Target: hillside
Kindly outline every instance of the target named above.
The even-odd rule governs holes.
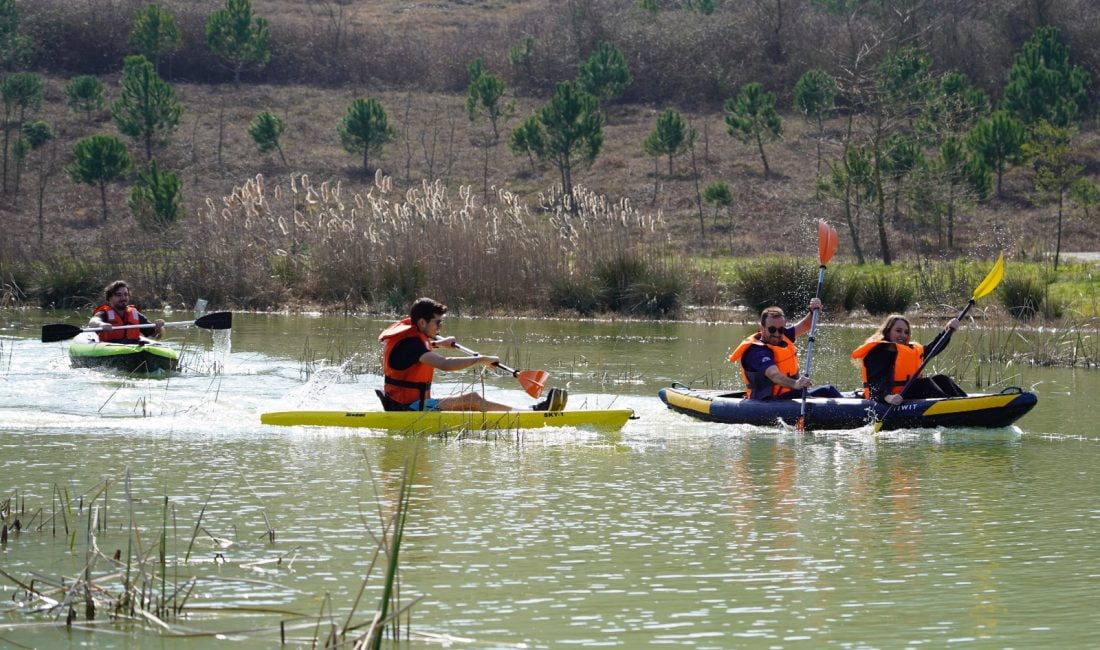
[[[698,256],[805,254],[812,249],[810,221],[824,217],[841,231],[840,256],[851,255],[841,202],[817,197],[816,129],[790,110],[790,84],[817,53],[807,39],[826,19],[800,6],[784,30],[783,63],[767,63],[758,47],[755,57],[728,62],[718,86],[696,80],[708,64],[684,67],[685,60],[666,56],[660,66],[681,66],[676,77],[657,65],[651,52],[697,44],[686,24],[699,18],[687,12],[664,12],[652,20],[638,13],[633,2],[544,1],[410,3],[396,0],[352,4],[333,0],[295,2],[290,0],[254,1],[255,12],[271,20],[274,55],[264,70],[249,71],[238,91],[201,45],[201,22],[212,4],[180,1],[163,3],[176,11],[186,44],[167,64],[167,75],[183,107],[182,119],[169,144],[155,154],[162,166],[184,179],[185,214],[194,216],[209,200],[219,203],[235,187],[260,173],[272,184],[287,182],[291,173],[341,183],[348,192],[367,192],[374,173],[364,173],[360,160],[341,149],[337,126],[355,97],[376,97],[384,105],[398,138],[386,146],[379,170],[392,178],[395,195],[437,179],[456,191],[463,184],[473,188],[474,201],[482,200],[482,151],[470,142],[485,126],[469,122],[464,105],[464,65],[478,55],[510,82],[518,113],[505,126],[512,128],[546,102],[554,76],[564,78],[574,70],[577,53],[547,61],[528,77],[505,61],[507,48],[520,34],[535,33],[543,51],[566,52],[568,44],[555,38],[635,37],[621,42],[636,81],[624,98],[608,106],[603,146],[595,164],[575,172],[576,183],[616,201],[624,199],[641,212],[661,214],[665,237],[674,248]],[[76,139],[95,133],[118,134],[106,110],[89,123],[65,107],[63,85],[76,72],[99,72],[110,101],[118,95],[118,64],[125,51],[126,21],[109,27],[103,12],[109,4],[114,16],[130,14],[145,3],[94,1],[50,17],[60,2],[23,3],[25,27],[47,44],[66,38],[70,47],[38,53],[36,61],[47,82],[42,109],[34,117],[49,122],[58,133],[56,166],[67,161]],[[955,250],[943,251],[929,225],[921,225],[904,216],[889,225],[890,244],[901,258],[987,254],[1000,247],[1028,257],[1051,250],[1054,208],[1031,202],[1033,174],[1023,166],[1005,175],[1005,197],[967,208],[958,215]],[[75,185],[55,168],[44,201],[45,251],[84,251],[90,246],[110,252],[114,241],[138,239],[136,224],[126,215],[130,182],[108,188],[109,223],[101,223],[97,188]],[[763,79],[779,96],[783,117],[783,140],[765,146],[773,174],[765,178],[756,149],[727,135],[720,89],[758,79],[751,74],[777,73]],[[37,246],[36,179],[32,158],[18,194],[9,195],[0,207],[8,232],[23,232],[24,238],[5,238],[0,255],[9,262],[32,260],[43,252]],[[490,153],[488,182],[526,199],[537,211],[538,197],[559,181],[557,170],[545,164],[532,173],[526,158],[516,157],[503,144]],[[641,146],[660,110],[677,107],[699,135],[694,153],[676,159],[672,176],[667,175],[667,160],[646,157]],[[1026,12],[1015,5],[1001,20],[1003,41],[989,42],[989,57],[967,61],[979,81],[990,83],[1012,57],[1008,45],[1023,35]],[[766,19],[768,4],[735,10],[723,5],[704,31],[710,39],[713,29],[746,47]],[[272,111],[288,123],[282,142],[289,164],[283,165],[276,154],[260,154],[246,130],[258,112]],[[1068,251],[1100,249],[1094,210],[1091,215],[1067,206],[1063,247]],[[313,46],[319,58],[334,57],[324,46],[338,33],[344,66],[306,85],[303,53]],[[1075,143],[1087,177],[1098,178],[1100,153],[1094,119],[1084,122]],[[822,139],[823,172],[840,154],[846,124],[843,114],[828,122]],[[711,181],[729,183],[734,200],[728,212],[704,204],[701,211],[696,193]],[[1069,41],[1079,44],[1100,22],[1069,21],[1068,4],[1049,7],[1052,18],[1061,18]],[[973,39],[999,24],[986,22],[954,3],[939,3],[963,12],[967,19],[954,27]],[[859,224],[862,245],[869,259],[878,257],[871,216],[864,213]],[[1075,58],[1096,74],[1094,46],[1072,50]],[[962,61],[961,51],[945,50],[941,35],[927,35],[931,49],[954,53],[945,59]],[[97,55],[75,59],[89,40],[98,39]],[[376,62],[355,74],[349,63],[369,59],[373,46]],[[1089,3],[1079,5],[1090,16],[1099,11]],[[129,141],[136,160],[143,162],[140,148]],[[430,71],[416,86],[417,67]]]

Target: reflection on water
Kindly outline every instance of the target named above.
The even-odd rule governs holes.
[[[875,437],[869,429],[802,436],[791,430],[705,424],[667,411],[653,395],[669,379],[691,380],[705,373],[743,333],[739,328],[674,324],[573,323],[452,319],[447,326],[469,346],[487,353],[511,351],[516,366],[550,369],[556,381],[570,383],[571,403],[632,408],[642,417],[613,435],[574,430],[527,432],[518,436],[421,441],[403,558],[402,598],[425,597],[412,611],[413,631],[479,639],[485,646],[673,643],[705,648],[825,645],[890,647],[968,642],[993,646],[1090,647],[1100,643],[1093,617],[1098,605],[1100,440],[1081,396],[1100,388],[1096,372],[1017,368],[1020,382],[1040,393],[1040,405],[1011,430],[894,431]],[[109,478],[109,524],[98,543],[108,553],[127,544],[121,477],[130,472],[138,516],[159,531],[165,494],[175,518],[168,555],[183,557],[200,511],[203,525],[186,569],[201,578],[191,601],[195,629],[264,628],[240,644],[267,648],[278,642],[277,614],[213,614],[201,608],[260,606],[318,615],[328,594],[337,613],[349,609],[370,561],[370,532],[378,527],[376,495],[391,504],[414,440],[362,431],[260,426],[258,413],[293,408],[376,408],[373,392],[382,382],[359,361],[377,354],[375,336],[385,321],[235,315],[232,347],[211,373],[190,372],[162,381],[68,369],[64,346],[11,336],[15,325],[3,328],[0,374],[0,499],[15,493],[31,508],[52,509],[58,486],[76,495]],[[82,569],[83,548],[48,530],[15,534],[0,550],[3,570],[14,575],[74,575]],[[72,639],[60,628],[22,630],[10,606],[0,606],[0,638],[37,647],[69,647]],[[845,356],[857,333],[826,331],[813,367],[846,381],[854,372]],[[484,381],[490,398],[523,403],[527,398],[508,376]],[[96,632],[85,638],[98,647],[131,647],[135,639]],[[199,355],[216,357],[218,346],[207,333],[186,339]],[[482,384],[461,374],[440,386],[444,392]],[[0,597],[10,604],[14,588],[0,578]],[[156,644],[181,648],[186,641],[156,640]],[[414,636],[412,647],[438,645]]]

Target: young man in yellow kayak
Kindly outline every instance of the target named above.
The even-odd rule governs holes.
[[[112,332],[114,327],[130,325],[151,324],[155,326],[149,338],[160,338],[163,333],[164,322],[162,318],[152,322],[139,312],[136,306],[130,304],[130,291],[127,283],[121,280],[116,280],[105,287],[105,303],[97,308],[88,322],[88,327],[97,328],[100,341],[118,343],[139,343],[141,329],[126,329]]]
[[[379,336],[379,341],[383,342],[383,370],[385,378],[384,394],[387,399],[409,410],[428,411],[507,411],[516,410],[509,406],[487,400],[476,391],[450,397],[434,398],[429,395],[435,370],[458,371],[477,365],[500,366],[499,358],[491,355],[444,356],[436,352],[434,348],[457,348],[455,337],[439,338],[447,306],[429,298],[420,298],[412,305],[408,317],[389,326]],[[534,406],[534,410],[561,411],[566,404],[567,396],[565,389],[550,388],[545,400]]]

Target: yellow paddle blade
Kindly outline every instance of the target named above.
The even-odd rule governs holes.
[[[1003,277],[1004,271],[1004,263],[1003,252],[1001,252],[993,268],[980,285],[973,291],[972,299],[975,300],[988,294],[997,287]]]

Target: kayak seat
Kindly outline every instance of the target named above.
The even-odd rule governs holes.
[[[382,404],[384,411],[406,411],[410,410],[407,406],[388,397],[382,390],[376,389],[375,392]]]

